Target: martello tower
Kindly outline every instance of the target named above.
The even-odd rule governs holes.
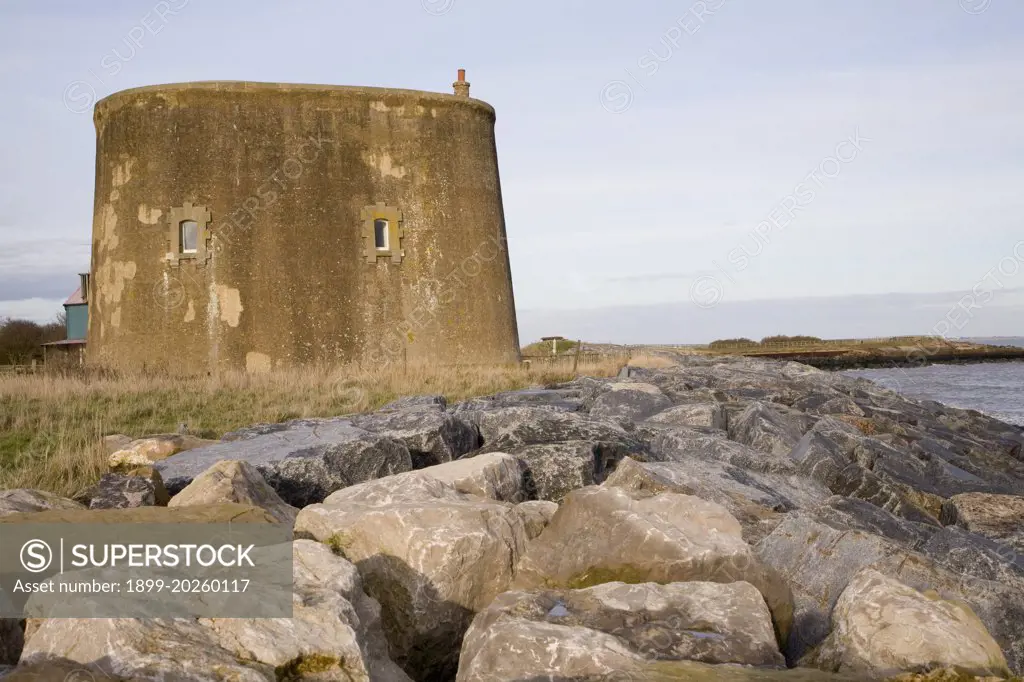
[[[517,362],[518,341],[494,133],[495,112],[490,105],[472,98],[462,70],[452,95],[396,89],[238,82],[203,82],[137,88],[115,94],[96,104],[97,152],[88,359],[95,364],[196,374],[236,367],[254,372],[303,364],[357,362],[370,367],[398,362],[456,364]]]

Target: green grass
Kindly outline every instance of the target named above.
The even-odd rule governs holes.
[[[344,368],[305,368],[257,376],[238,373],[192,378],[140,376],[84,373],[75,376],[25,375],[0,377],[0,489],[35,488],[71,496],[95,482],[107,469],[102,436],[119,433],[133,437],[178,431],[179,424],[187,424],[190,434],[215,439],[229,431],[257,423],[274,423],[297,418],[326,417],[371,410],[404,395],[443,394],[451,401],[508,390],[569,380],[572,364],[528,368],[524,366],[444,368],[415,368],[386,372],[362,372]],[[614,376],[623,362],[611,359],[580,365],[580,374]]]
[[[521,353],[525,356],[535,356],[552,355],[552,341],[538,341],[524,347]],[[556,349],[558,354],[564,353],[571,350],[575,350],[579,344],[577,341],[573,341],[566,339],[555,341]]]

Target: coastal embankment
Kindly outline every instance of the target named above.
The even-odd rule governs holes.
[[[1011,679],[1024,665],[1024,429],[975,412],[902,396],[866,380],[773,359],[665,353],[609,378],[581,377],[450,403],[440,394],[401,398],[371,412],[244,426],[213,442],[191,442],[174,435],[121,441],[98,485],[72,500],[32,490],[0,491],[0,523],[128,523],[244,517],[293,530],[294,613],[291,619],[206,618],[0,621],[0,663],[18,663],[4,682],[39,679],[76,669],[102,679],[209,680],[368,680],[389,682],[573,680],[603,682],[691,680],[780,681]]]

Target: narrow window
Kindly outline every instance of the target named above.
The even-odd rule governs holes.
[[[386,219],[375,219],[374,224],[374,236],[376,249],[385,251],[389,249],[389,221]]]
[[[191,220],[186,220],[179,223],[181,252],[184,253],[196,253],[198,244],[198,222]]]

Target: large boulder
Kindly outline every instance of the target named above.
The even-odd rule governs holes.
[[[615,486],[652,495],[665,492],[693,495],[723,505],[743,526],[743,538],[753,544],[769,533],[781,520],[784,513],[796,509],[815,506],[828,499],[830,492],[815,481],[799,477],[748,471],[725,463],[695,459],[688,462],[660,462],[644,463],[626,457],[605,482],[604,486]]]
[[[944,498],[967,492],[997,492],[1005,490],[1005,486],[990,482],[956,465],[961,461],[955,452],[929,439],[918,439],[911,448],[898,449],[874,437],[865,437],[854,450],[853,457],[882,479],[915,491]]]
[[[905,671],[924,671],[947,667],[980,676],[1009,676],[1010,672],[1002,652],[983,624],[969,607],[962,603],[944,600],[931,593],[921,593],[871,569],[864,569],[855,575],[838,599],[831,616],[833,630],[812,657],[815,665],[831,671],[855,673],[866,679],[881,679]]]
[[[800,422],[782,414],[778,411],[760,402],[753,402],[736,418],[729,421],[729,438],[760,451],[777,455],[787,455],[800,440],[803,434]]]
[[[645,420],[646,424],[653,424],[680,427],[707,427],[724,431],[727,429],[727,418],[725,409],[717,402],[694,402],[676,406],[657,413]]]
[[[111,453],[107,461],[111,469],[120,470],[150,466],[175,454],[217,442],[185,434],[157,434],[132,441],[122,448]]]
[[[512,505],[460,492],[453,484],[430,476],[428,469],[384,478],[337,491],[323,502],[301,509],[295,524],[296,536],[309,536],[331,545],[358,566],[368,593],[382,603],[384,628],[395,661],[417,680],[444,679],[455,674],[462,638],[474,614],[487,606],[495,596],[506,590],[528,539],[522,517]]]
[[[784,652],[790,662],[795,662],[821,643],[830,631],[829,617],[841,593],[861,569],[870,568],[917,590],[935,589],[942,598],[960,600],[969,604],[999,644],[1011,667],[1019,671],[1024,665],[1024,589],[1017,585],[965,575],[945,567],[935,559],[914,551],[894,540],[859,530],[835,528],[803,512],[792,513],[768,536],[757,544],[757,553],[763,562],[778,571],[792,587],[795,601],[794,628]]]
[[[399,398],[384,405],[377,410],[377,413],[404,412],[411,410],[433,410],[439,412],[444,412],[447,408],[448,403],[446,397],[437,393],[432,395],[406,396]]]
[[[36,512],[53,509],[58,510],[80,510],[86,507],[80,503],[48,492],[29,489],[12,489],[10,490],[0,490],[0,517],[11,514],[20,513]]]
[[[187,451],[163,460],[156,465],[172,495],[177,493],[203,472],[222,460],[246,461],[257,469],[267,482],[288,504],[298,507],[320,501],[336,490],[362,482],[412,469],[412,458],[406,445],[396,438],[367,431],[354,426],[347,420],[339,419],[307,424],[297,424],[264,434]]]
[[[170,500],[169,507],[185,507],[229,502],[250,505],[264,509],[280,522],[291,526],[299,510],[284,502],[268,484],[253,466],[243,461],[221,461],[201,474]]]
[[[169,497],[159,473],[151,467],[134,469],[131,473],[108,473],[103,475],[99,481],[78,496],[78,500],[92,509],[127,509],[148,506],[167,505]]]
[[[558,509],[558,504],[554,502],[541,500],[521,502],[514,507],[522,519],[528,539],[533,539],[539,536],[551,521]]]
[[[115,452],[122,450],[129,446],[134,439],[124,434],[110,434],[102,437],[101,442],[101,446],[108,457]]]
[[[937,520],[911,501],[899,487],[883,479],[877,475],[856,458],[857,449],[865,438],[852,427],[832,418],[824,418],[802,437],[789,454],[802,473],[825,485],[835,494],[861,499],[914,522],[936,524]]]
[[[671,400],[655,385],[639,382],[616,382],[605,385],[605,390],[596,397],[590,407],[589,414],[594,417],[605,418],[620,421],[638,421],[655,414],[672,406]]]
[[[865,417],[865,411],[859,407],[855,401],[836,390],[827,388],[825,389],[811,389],[790,405],[794,408],[809,413],[822,416],[831,415],[842,415],[856,417]]]
[[[479,432],[474,424],[453,414],[445,412],[436,402],[419,403],[392,403],[384,409],[375,413],[352,416],[351,421],[354,426],[402,441],[408,449],[412,458],[413,468],[417,469],[454,460],[478,448],[480,444]]]
[[[799,467],[790,459],[789,454],[778,454],[757,450],[749,446],[726,438],[720,432],[714,431],[710,433],[699,431],[694,427],[650,427],[645,423],[643,427],[638,427],[637,431],[647,444],[647,459],[658,461],[690,462],[697,459],[726,463],[752,471],[789,475],[799,473]]]
[[[1024,555],[1024,496],[977,493],[966,493],[950,497],[942,507],[941,520],[946,525],[954,524],[960,527],[1006,545]]]
[[[934,533],[920,546],[919,551],[940,563],[948,569],[960,574],[968,581],[975,578],[993,581],[1009,586],[1016,586],[1024,595],[1024,554],[1018,554],[1011,548],[960,528],[951,526],[941,529]]]
[[[525,463],[517,457],[503,453],[493,452],[425,468],[422,473],[435,479],[450,484],[459,492],[504,502],[517,503],[530,499],[529,481]]]
[[[602,482],[624,456],[625,451],[615,444],[596,443],[584,441],[569,441],[557,443],[525,445],[514,449],[510,453],[525,463],[532,490],[532,495],[539,499],[557,502],[573,490]]]
[[[501,594],[487,609],[477,615],[464,641],[457,680],[463,682],[491,680],[558,679],[578,679],[581,673],[612,672],[609,664],[624,656],[640,660],[689,660],[782,668],[785,662],[777,647],[770,614],[759,591],[745,581],[726,584],[702,582],[633,585],[615,582],[580,590],[517,591]],[[601,660],[610,647],[583,648],[579,645],[603,640],[612,646],[610,660]]]
[[[614,447],[624,455],[644,450],[642,444],[621,426],[613,421],[594,417],[574,412],[557,411],[538,407],[509,407],[491,410],[468,410],[462,413],[478,426],[485,451],[515,452],[517,448],[534,444],[545,444],[572,441],[584,441],[604,444],[609,449]]]
[[[618,487],[590,487],[570,493],[564,500],[548,527],[531,543],[519,564],[513,588],[527,590],[542,587],[561,587],[576,589],[617,581],[630,583],[708,581],[725,583],[745,580],[759,589],[771,610],[780,642],[784,641],[791,626],[793,605],[790,590],[777,573],[763,564],[743,539],[741,526],[723,506],[691,496],[669,493],[647,496]]]
[[[52,660],[77,662],[81,666],[98,666],[103,675],[162,682],[231,680],[259,682],[300,679],[337,680],[379,680],[383,682],[408,682],[408,677],[391,661],[381,627],[379,605],[365,594],[357,568],[319,543],[301,540],[294,542],[294,609],[292,618],[238,619],[52,619],[42,620],[22,654],[23,665],[44,665]]]
[[[920,550],[940,529],[938,525],[910,521],[863,500],[838,495],[834,495],[818,506],[808,510],[807,515],[838,530],[858,530],[886,537],[910,549]]]
[[[558,412],[576,412],[582,409],[588,395],[598,391],[594,386],[584,386],[582,383],[595,381],[587,377],[559,387],[549,388],[531,388],[504,392],[493,395],[474,398],[457,404],[453,409],[454,413],[486,411],[517,407],[535,408]]]

